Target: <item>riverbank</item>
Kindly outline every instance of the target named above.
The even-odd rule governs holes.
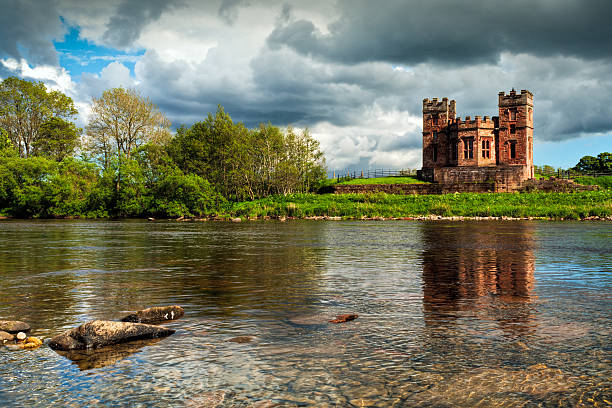
[[[326,220],[356,219],[363,220],[512,220],[522,219],[565,220],[612,220],[612,189],[595,191],[586,191],[570,193],[550,192],[496,193],[461,193],[438,195],[404,195],[380,193],[364,194],[304,194],[278,195],[252,201],[235,203],[226,203],[220,208],[206,216],[195,217],[187,215],[178,217],[167,214],[149,214],[150,220],[170,219],[180,221],[204,221],[213,220],[238,222],[247,220],[268,219],[289,220],[293,219]],[[60,218],[109,218],[96,216],[92,217],[69,216]],[[13,218],[1,216],[0,221]]]
[[[253,201],[234,204],[225,215],[232,218],[250,219],[267,218],[289,218],[310,219],[320,217],[348,219],[440,219],[534,219],[562,219],[566,220],[591,219],[604,219],[612,217],[612,190],[567,193],[530,192],[526,193],[464,193],[440,195],[398,195],[381,193],[371,194],[350,194],[334,195],[298,194],[283,196],[275,196]]]

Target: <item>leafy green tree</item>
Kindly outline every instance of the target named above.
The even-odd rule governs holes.
[[[41,131],[43,124],[53,118],[70,119],[76,115],[77,111],[71,98],[58,91],[48,91],[43,82],[32,82],[14,77],[10,77],[0,82],[0,128],[4,129],[21,157],[28,158],[33,152],[34,146],[43,136]]]
[[[599,169],[599,162],[597,158],[592,156],[583,156],[573,169],[580,172],[597,172]]]
[[[612,171],[612,153],[606,152],[601,152],[597,157],[589,156],[583,156],[577,164],[573,169],[574,170],[579,172],[588,173],[592,173],[605,172]]]
[[[141,205],[135,203],[142,197],[141,186],[137,182],[141,177],[133,163],[131,156],[134,151],[146,143],[166,143],[171,137],[169,130],[170,122],[151,100],[140,95],[135,89],[113,88],[104,92],[100,98],[94,98],[91,118],[87,126],[86,131],[89,138],[88,150],[102,165],[104,170],[111,168],[116,172],[114,177],[117,202],[117,209],[121,215],[137,215],[136,207]],[[121,192],[124,183],[127,191]]]
[[[603,152],[603,153],[598,154],[597,159],[598,157],[600,171],[603,172],[611,172],[612,170],[612,153],[607,152]]]
[[[209,114],[203,122],[198,122],[190,128],[179,128],[168,149],[170,156],[184,173],[194,173],[208,180],[224,197],[234,200],[254,199],[276,193],[287,194],[294,192],[310,191],[325,175],[323,155],[316,140],[311,137],[307,129],[298,134],[291,128],[284,132],[270,124],[262,125],[257,129],[249,130],[241,123],[234,123],[229,115],[219,106],[215,115]]]
[[[134,89],[125,89],[120,87],[104,91],[101,97],[93,99],[92,114],[86,130],[91,142],[89,148],[103,157],[101,161],[104,166],[108,165],[113,156],[118,158],[125,157],[129,158],[134,150],[148,142],[156,142],[163,143],[170,139],[170,122],[167,118],[150,99],[142,96]]]
[[[64,120],[60,118],[54,117],[42,124],[40,131],[41,136],[33,145],[34,154],[48,157],[60,162],[65,158],[72,155],[80,143],[80,136],[82,129],[78,128],[72,123]]]

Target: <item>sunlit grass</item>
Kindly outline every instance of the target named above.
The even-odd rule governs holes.
[[[464,193],[441,195],[397,195],[381,193],[367,194],[298,194],[283,196],[274,196],[254,201],[233,204],[227,211],[231,216],[240,217],[288,216],[301,218],[315,216],[338,216],[348,218],[375,217],[405,217],[429,215],[479,217],[526,217],[560,219],[581,219],[592,216],[605,217],[612,216],[612,190],[603,190],[571,193],[551,193],[541,192],[519,193]]]

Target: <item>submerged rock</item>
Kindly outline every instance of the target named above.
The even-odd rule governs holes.
[[[12,321],[0,320],[0,331],[2,331],[14,334],[20,332],[27,332],[31,329],[30,325],[24,322],[20,321]]]
[[[182,307],[174,305],[175,306],[154,307],[148,308],[129,315],[121,319],[122,322],[129,322],[153,324],[180,318],[184,315],[184,310]]]
[[[164,328],[157,326],[139,323],[119,322],[95,320],[69,330],[51,339],[48,346],[55,350],[72,350],[95,349],[106,346],[138,340],[157,338],[168,336],[176,332],[175,330]]]
[[[162,340],[156,337],[156,339],[138,340],[116,345],[102,347],[97,349],[73,350],[68,351],[56,350],[57,353],[71,360],[82,371],[91,369],[100,368],[114,364],[132,355],[141,351],[144,347],[152,345]]]
[[[228,339],[227,341],[230,342],[242,344],[251,342],[255,339],[254,338],[253,336],[239,336]]]
[[[185,407],[196,408],[215,408],[223,406],[225,401],[233,396],[232,392],[221,390],[216,390],[203,393],[188,400],[184,402]]]
[[[334,324],[347,322],[355,319],[359,316],[356,314],[344,314],[336,316],[336,319],[330,320],[329,322]]]

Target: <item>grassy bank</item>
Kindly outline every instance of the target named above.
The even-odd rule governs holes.
[[[227,215],[234,217],[252,218],[268,216],[283,217],[339,216],[346,218],[379,217],[405,217],[430,215],[476,217],[511,217],[524,218],[529,217],[559,219],[583,219],[589,217],[612,217],[612,190],[569,193],[546,193],[542,192],[520,193],[492,193],[484,194],[470,193],[439,195],[391,195],[382,193],[370,194],[317,195],[313,194],[300,194],[284,196],[275,196],[250,202],[237,203],[231,206]]]
[[[573,180],[577,183],[585,185],[597,185],[601,187],[601,188],[612,189],[612,176],[600,176],[598,177],[585,176],[579,177]]]

